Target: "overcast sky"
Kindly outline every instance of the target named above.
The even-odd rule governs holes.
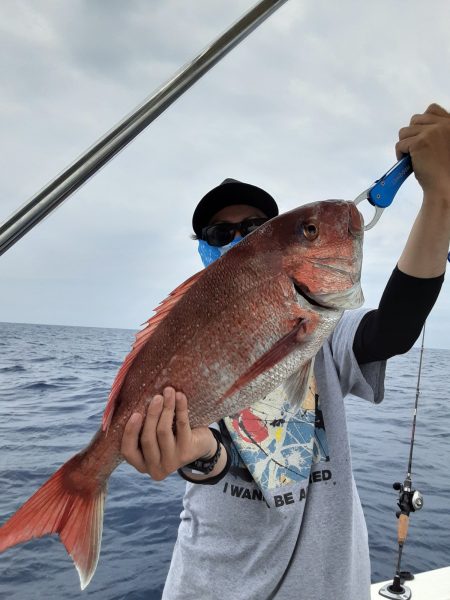
[[[201,267],[195,243],[189,239],[192,211],[200,197],[228,176],[264,187],[276,198],[283,211],[303,203],[330,198],[352,199],[395,163],[394,147],[398,130],[435,100],[449,109],[450,37],[450,3],[446,0],[426,3],[422,0],[369,2],[316,0],[290,0],[172,106],[119,155],[62,206],[0,258],[0,321],[136,328],[151,315],[153,308],[176,286]],[[1,140],[0,215],[1,222],[253,5],[252,0],[70,0],[2,0],[0,7],[0,64],[1,68],[0,121]],[[366,306],[375,306],[398,258],[421,201],[421,190],[411,176],[375,229],[366,233],[363,279]],[[450,292],[447,280],[427,328],[427,346],[450,348]]]

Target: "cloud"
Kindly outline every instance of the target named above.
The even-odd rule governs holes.
[[[283,210],[321,198],[353,198],[395,163],[394,145],[399,128],[434,99],[448,105],[447,74],[450,60],[447,30],[450,8],[447,2],[435,2],[432,11],[425,11],[422,2],[392,3],[385,0],[371,4],[318,2],[287,2],[76,194],[3,256],[0,262],[2,289],[0,308],[1,320],[134,327],[146,319],[154,306],[176,285],[201,266],[189,236],[192,209],[205,192],[228,176],[259,184],[276,196]],[[111,1],[5,2],[0,7],[0,64],[3,75],[0,114],[2,161],[0,216],[5,218],[253,5],[246,0],[184,2]],[[420,203],[420,190],[412,177],[375,229],[366,235],[363,281],[369,306],[376,304],[405,241]],[[430,345],[448,346],[449,308],[444,291],[432,317],[443,321],[430,336]]]

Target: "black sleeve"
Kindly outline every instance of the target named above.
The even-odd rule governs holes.
[[[404,273],[396,267],[393,272],[383,293],[378,309],[371,311],[364,315],[355,334],[353,350],[358,363],[362,364],[374,361],[385,360],[395,355],[407,352],[418,338],[425,321],[435,303],[444,280],[444,274],[438,277],[424,279],[411,276]]]

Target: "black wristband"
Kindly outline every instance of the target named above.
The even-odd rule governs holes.
[[[213,434],[221,443],[225,451],[226,459],[226,463],[222,471],[216,475],[199,479],[194,479],[188,476],[189,469],[183,468],[178,469],[179,476],[188,482],[198,485],[215,485],[226,476],[230,468],[232,460],[232,452],[227,431],[225,435],[221,429],[220,431],[210,428],[213,432]],[[218,423],[220,427],[223,423],[222,421]]]
[[[215,454],[211,458],[205,459],[200,458],[193,462],[184,466],[192,470],[198,471],[204,474],[209,474],[213,470],[217,463],[221,455],[221,436],[219,432],[213,428],[209,428],[215,439],[217,443],[217,448]]]

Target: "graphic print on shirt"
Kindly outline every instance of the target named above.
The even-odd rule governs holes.
[[[308,383],[308,389],[304,399],[298,409],[290,402],[284,384],[278,387],[261,401],[231,417],[224,419],[226,426],[243,462],[262,491],[271,490],[297,482],[308,480],[313,464],[329,461],[328,443],[314,375],[312,373]]]

